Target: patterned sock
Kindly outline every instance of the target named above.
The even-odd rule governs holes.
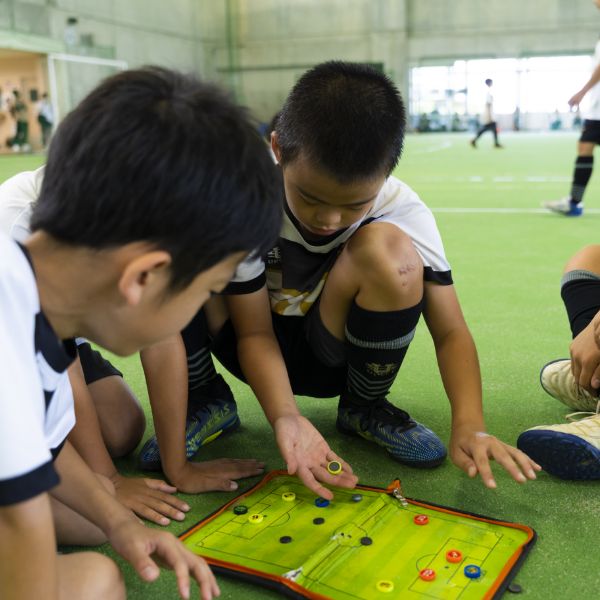
[[[573,270],[564,274],[561,281],[561,296],[565,305],[573,337],[576,337],[591,321],[595,315],[600,309],[600,276],[592,272],[585,270]]]
[[[584,193],[591,176],[593,168],[593,156],[578,156],[575,163],[571,191],[570,193],[571,201],[576,204],[582,202]]]
[[[414,336],[416,326],[422,311],[422,300],[416,306],[396,311],[382,312],[370,311],[359,307],[354,301],[350,309],[346,325],[347,359],[347,389],[350,394],[352,404],[366,405],[386,396],[392,386],[410,343]],[[342,395],[341,404],[349,401]]]
[[[217,375],[210,350],[210,340],[208,328],[204,311],[200,310],[196,315],[189,325],[183,330],[182,335],[186,350],[188,369],[188,388],[190,391],[205,386],[211,382]]]

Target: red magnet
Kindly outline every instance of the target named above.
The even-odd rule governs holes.
[[[453,563],[457,563],[461,562],[462,558],[462,554],[460,551],[452,549],[453,550],[449,550],[446,554],[446,558],[448,562]]]

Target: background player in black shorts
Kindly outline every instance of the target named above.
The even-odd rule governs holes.
[[[546,202],[542,205],[551,211],[568,216],[582,216],[584,207],[583,198],[587,186],[592,174],[594,159],[593,155],[596,145],[600,143],[600,84],[600,38],[595,45],[594,59],[595,67],[588,81],[578,92],[569,99],[568,104],[573,109],[578,108],[584,97],[588,96],[590,103],[583,125],[583,129],[579,140],[571,187],[570,194],[559,200]],[[600,9],[600,0],[594,0],[595,5]]]

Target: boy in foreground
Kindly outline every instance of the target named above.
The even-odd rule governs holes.
[[[210,348],[227,369],[250,384],[274,430],[279,448],[290,473],[296,473],[311,490],[328,499],[333,495],[322,483],[351,487],[357,481],[346,462],[341,476],[329,473],[328,463],[340,460],[314,426],[299,411],[293,394],[321,397],[340,396],[336,424],[342,433],[361,437],[384,447],[391,457],[406,465],[428,468],[441,464],[447,452],[437,435],[386,399],[400,368],[422,313],[435,343],[439,368],[452,407],[451,458],[473,478],[478,472],[488,487],[496,486],[488,461],[495,458],[519,483],[534,478],[538,466],[523,453],[486,433],[482,411],[481,384],[476,348],[462,315],[437,227],[431,212],[409,187],[391,175],[401,154],[405,128],[404,108],[399,93],[388,78],[365,65],[332,62],[320,64],[303,75],[292,90],[278,118],[272,136],[272,150],[281,168],[285,187],[284,222],[278,242],[269,251],[265,260],[244,260],[226,291],[225,306],[214,299],[189,325],[186,340],[188,358]],[[156,430],[176,427],[164,414]],[[172,451],[161,446],[161,456]],[[209,344],[208,329],[214,340]]]
[[[73,403],[66,370],[75,355],[72,337],[81,336],[123,356],[179,332],[212,294],[224,288],[240,260],[272,240],[280,224],[279,189],[268,154],[245,114],[215,88],[170,71],[155,68],[122,73],[105,81],[64,120],[53,138],[40,195],[31,219],[32,236],[22,246],[5,236],[0,237],[0,335],[3,357],[0,367],[0,596],[10,598],[125,598],[125,590],[117,566],[107,558],[93,553],[56,556],[56,543],[98,544],[108,540],[147,582],[158,578],[156,558],[175,571],[181,598],[190,596],[190,575],[200,583],[204,600],[220,594],[214,578],[204,561],[191,553],[171,534],[144,527],[132,513],[114,499],[109,481],[95,476],[65,439],[74,422]]]
[[[77,358],[69,368],[69,379],[73,392],[76,423],[68,437],[69,441],[93,472],[108,478],[114,486],[116,498],[125,506],[141,517],[164,526],[169,525],[172,519],[182,521],[190,507],[174,494],[178,489],[159,479],[123,476],[119,473],[112,459],[126,455],[138,445],[144,432],[145,418],[139,402],[117,369],[86,341],[80,338],[77,342]],[[0,230],[19,242],[24,243],[31,234],[30,227],[31,214],[39,196],[43,180],[44,166],[36,170],[19,173],[0,185]],[[242,477],[255,472],[240,469],[238,475]],[[151,349],[142,349],[142,356]]]

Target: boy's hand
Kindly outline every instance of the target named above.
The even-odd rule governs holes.
[[[233,491],[238,488],[237,479],[261,475],[264,471],[265,463],[252,459],[228,459],[224,458],[209,461],[197,462],[186,461],[179,470],[169,473],[169,478],[180,492],[192,494],[211,491]]]
[[[589,325],[580,332],[573,340],[570,346],[571,364],[571,368],[574,379],[579,385],[593,395],[597,395],[600,387],[600,318],[597,314]]]
[[[190,508],[186,503],[172,495],[179,490],[161,480],[136,477],[125,477],[118,474],[110,479],[115,487],[117,499],[125,506],[139,516],[156,524],[165,526],[170,524],[170,519],[181,521],[185,518],[185,514]]]
[[[540,471],[541,467],[521,451],[499,440],[495,437],[484,432],[476,431],[472,426],[465,426],[453,428],[450,444],[450,455],[453,462],[471,477],[475,477],[479,473],[485,485],[489,488],[496,488],[497,486],[489,463],[490,459],[495,460],[519,483],[524,483],[528,479],[532,480],[536,479],[535,471]]]
[[[323,437],[308,419],[300,415],[292,415],[278,418],[274,424],[276,439],[283,458],[286,462],[289,475],[297,474],[306,487],[318,495],[330,501],[333,497],[333,493],[318,482],[323,482],[337,487],[353,488],[359,479],[353,475],[351,466],[332,451]],[[333,475],[327,471],[327,464],[331,461],[338,461],[342,466],[342,473]]]
[[[204,559],[192,553],[176,538],[168,532],[148,528],[135,521],[129,520],[118,524],[112,528],[108,536],[109,541],[115,550],[133,566],[141,578],[146,581],[153,581],[159,576],[160,570],[154,559],[175,572],[180,597],[186,599],[190,598],[190,573],[201,587],[201,599],[208,600],[220,595],[220,591],[213,574]]]

